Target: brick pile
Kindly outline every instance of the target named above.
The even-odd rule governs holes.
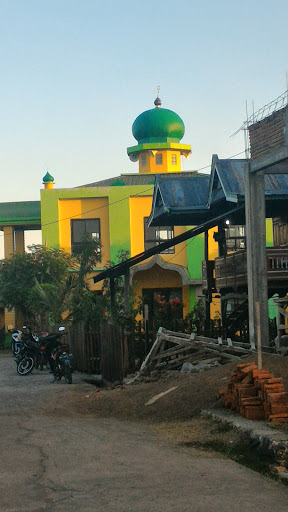
[[[258,368],[256,364],[252,363],[250,364],[239,364],[231,376],[227,386],[219,390],[219,394],[222,399],[224,406],[237,412],[246,419],[255,420],[267,420],[273,423],[288,423],[288,396],[285,390],[282,378],[276,378],[267,370]]]

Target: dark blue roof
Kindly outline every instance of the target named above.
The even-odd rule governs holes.
[[[187,176],[183,173],[173,177],[168,174],[156,176],[153,198],[152,209],[148,224],[155,225],[193,225],[210,220],[215,216],[215,212],[228,211],[237,204],[243,204],[245,199],[245,171],[246,159],[219,159],[217,155],[213,155],[210,175],[194,173]],[[269,215],[273,214],[277,215],[277,202],[280,198],[288,200],[288,176],[283,174],[266,174],[265,179],[265,194],[269,210]]]
[[[161,219],[161,224],[164,226],[169,216],[173,216],[173,225],[191,225],[203,221],[207,214],[207,205],[209,186],[209,175],[205,174],[200,174],[196,173],[181,173],[172,176],[168,174],[164,175],[156,175],[151,216],[151,221],[153,219],[153,224],[157,224],[157,218]]]
[[[212,160],[210,185],[209,192],[209,204],[211,205],[215,200],[215,198],[211,192],[215,186],[215,181],[219,181],[223,193],[227,201],[235,199],[244,201],[245,192],[245,166],[248,160],[242,159],[219,159],[215,154]],[[265,194],[267,199],[272,197],[270,196],[288,195],[288,176],[283,174],[265,174]]]
[[[167,175],[160,175],[156,177],[155,183],[158,187],[161,193],[164,204],[169,208],[205,208],[207,203],[209,179],[209,175],[195,173],[195,175],[185,176],[185,174],[180,174],[171,178]]]

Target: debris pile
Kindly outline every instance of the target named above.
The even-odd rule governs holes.
[[[149,353],[141,366],[140,373],[145,375],[154,370],[162,371],[177,370],[182,370],[183,373],[191,373],[206,370],[217,365],[239,360],[243,357],[251,356],[252,351],[250,344],[232,341],[231,339],[223,340],[222,338],[214,339],[202,336],[198,336],[193,333],[189,334],[170,331],[160,327],[157,333],[156,339]]]
[[[236,370],[231,376],[227,386],[219,390],[219,394],[224,402],[224,406],[237,412],[246,419],[255,420],[267,420],[273,423],[288,423],[288,397],[285,391],[282,378],[276,378],[267,370],[258,368],[256,364],[253,363],[249,364],[238,364]]]

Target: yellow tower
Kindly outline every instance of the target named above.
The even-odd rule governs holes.
[[[180,144],[180,140],[183,138],[185,130],[184,124],[181,118],[174,112],[170,110],[161,108],[161,101],[158,95],[154,102],[155,108],[146,111],[139,115],[134,122],[132,128],[133,135],[138,142],[137,146],[130,147],[126,150],[131,161],[139,161],[139,173],[172,173],[181,171],[181,156],[189,157],[191,150],[191,146]]]
[[[47,189],[52,190],[54,185],[54,177],[49,174],[49,172],[48,171],[44,177],[43,176],[43,180],[44,188]]]

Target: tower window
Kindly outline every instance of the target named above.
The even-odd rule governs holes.
[[[177,156],[176,154],[172,154],[171,157],[171,164],[173,165],[177,165]]]
[[[162,156],[162,154],[156,154],[156,165],[162,165],[163,161]]]
[[[142,155],[141,158],[141,162],[142,166],[146,166],[147,161],[146,160],[146,155]]]

